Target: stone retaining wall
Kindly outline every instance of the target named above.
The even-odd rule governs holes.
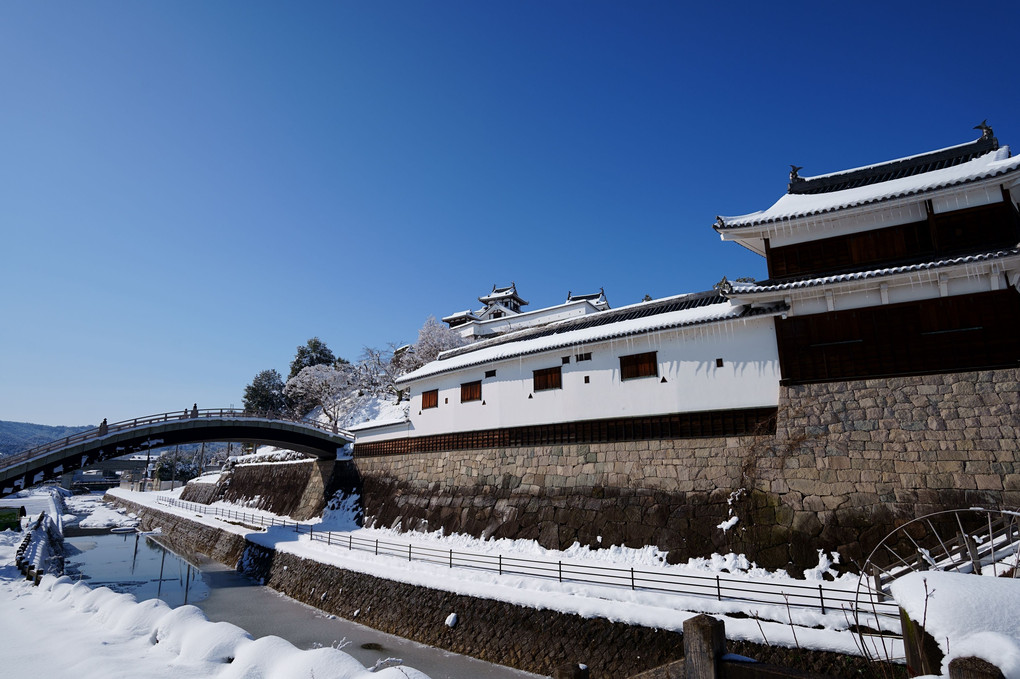
[[[753,436],[662,441],[646,441],[460,451],[355,459],[363,483],[366,520],[379,525],[466,533],[481,537],[534,539],[547,548],[565,548],[576,542],[594,547],[624,544],[633,547],[656,545],[676,559],[728,548],[726,533],[715,527],[728,517],[727,497],[741,479],[742,452],[753,446]]]
[[[998,370],[782,387],[775,436],[710,438],[426,453],[355,459],[362,478],[367,520],[388,526],[440,528],[482,536],[535,539],[548,548],[565,548],[576,542],[593,546],[653,544],[668,552],[672,562],[720,551],[744,552],[764,567],[815,566],[819,549],[840,551],[844,564],[861,562],[896,524],[936,510],[974,505],[1020,507],[1020,392],[1020,369]],[[739,523],[725,532],[719,526],[734,514]]]
[[[200,553],[230,567],[237,567],[244,553],[247,543],[244,537],[193,521],[189,519],[141,505],[115,496],[105,495],[104,500],[118,506],[123,507],[136,514],[140,520],[139,528],[144,531],[160,529],[162,534],[161,539],[178,551]]]
[[[330,460],[310,460],[304,461],[239,465],[223,473],[219,482],[215,484],[203,484],[189,483],[182,493],[182,500],[204,504],[220,500],[268,511],[297,520],[306,520],[321,515],[326,502],[346,481],[346,464]]]

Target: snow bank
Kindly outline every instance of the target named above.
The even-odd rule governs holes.
[[[144,642],[152,651],[172,658],[168,672],[159,676],[180,676],[183,669],[186,676],[230,679],[256,676],[266,679],[288,679],[311,676],[357,679],[399,678],[428,679],[427,675],[406,667],[371,672],[351,656],[335,648],[301,650],[279,637],[270,636],[255,640],[244,630],[230,623],[209,621],[197,607],[187,605],[171,610],[163,601],[153,600],[138,603],[131,594],[117,594],[105,587],[93,589],[82,583],[73,583],[66,577],[45,576],[37,590],[24,584],[22,593],[63,603],[66,607],[91,618],[86,622],[126,635],[122,643]],[[142,653],[139,669],[147,665]],[[76,643],[74,639],[62,639],[60,643]]]
[[[915,622],[920,623],[939,645],[945,656],[942,668],[942,676],[948,677],[948,665],[953,658],[976,656],[999,667],[1007,679],[1020,679],[1020,581],[1009,578],[983,577],[952,572],[927,571],[908,574],[894,581],[891,588],[893,597]]]

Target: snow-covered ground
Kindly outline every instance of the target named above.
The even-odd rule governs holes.
[[[912,619],[919,622],[939,645],[944,655],[941,676],[948,676],[950,660],[960,657],[979,657],[997,666],[1008,679],[1020,679],[1020,580],[1000,577],[983,577],[953,572],[928,571],[911,573],[893,582],[892,591],[896,600]]]
[[[70,671],[102,648],[115,666],[102,670],[102,676],[209,677],[243,676],[243,668],[261,663],[268,676],[294,677],[293,669],[344,672],[337,676],[369,676],[357,662],[332,648],[300,651],[281,639],[252,641],[243,631],[226,623],[208,623],[197,610],[180,614],[150,602],[135,604],[129,595],[101,594],[49,577],[41,588],[31,588],[10,565],[19,535],[11,531],[0,534],[0,633],[11,642],[14,665],[37,671]],[[159,504],[159,499],[177,498],[181,490],[159,493],[138,493],[117,489],[111,492],[123,498],[239,534],[274,549],[372,575],[473,596],[678,631],[686,619],[700,612],[722,614],[737,612],[771,620],[725,618],[728,638],[858,654],[860,640],[847,629],[850,621],[841,611],[825,614],[783,606],[771,607],[568,582],[447,567],[325,544],[291,527],[278,526],[257,532],[212,516]],[[898,602],[931,631],[947,654],[942,676],[947,676],[950,658],[975,654],[999,666],[1009,679],[1020,679],[1020,581],[928,572],[902,578],[893,589]],[[676,566],[665,565],[663,554],[653,548],[592,550],[579,546],[563,551],[546,550],[532,541],[481,540],[463,536],[356,527],[350,503],[342,503],[319,519],[300,523],[321,531],[345,532],[363,539],[412,543],[419,547],[487,554],[512,554],[517,557],[702,574],[722,573],[751,582],[805,584],[786,575],[758,569],[741,555],[717,555]],[[30,647],[33,640],[56,633],[71,640],[68,654],[42,657]],[[209,508],[236,511],[263,518],[288,518],[217,502]],[[804,574],[818,584],[833,564],[821,553],[818,567]],[[95,506],[96,522],[133,517]],[[824,586],[856,588],[856,578],[844,576]],[[86,510],[96,500],[87,496],[68,503],[76,511]],[[424,676],[401,666],[398,674],[371,673],[373,677]],[[38,508],[54,502],[31,493],[24,499]],[[117,661],[132,657],[131,673],[122,673]],[[885,657],[902,657],[902,649],[889,645]]]
[[[427,679],[427,675],[405,666],[367,668],[349,655],[335,648],[301,650],[279,637],[268,636],[255,640],[245,630],[226,622],[211,623],[196,606],[182,606],[173,610],[160,600],[137,602],[131,594],[118,594],[105,587],[93,589],[64,577],[45,576],[39,588],[26,581],[14,565],[14,556],[23,534],[15,531],[0,532],[0,637],[3,641],[3,677],[74,676],[83,679],[133,679],[140,676],[156,678],[230,679],[255,676],[267,679],[303,679],[311,676],[351,679]],[[6,499],[5,505],[32,507],[32,511],[57,511],[56,489],[45,489]],[[96,517],[95,524],[129,518],[95,503],[94,496],[84,496],[69,507]]]
[[[657,628],[681,631],[685,620],[700,613],[749,615],[764,619],[726,618],[728,638],[856,654],[860,654],[858,637],[847,630],[854,620],[837,607],[823,614],[818,610],[787,605],[780,596],[774,604],[753,604],[695,596],[667,595],[662,593],[522,576],[458,568],[360,551],[311,539],[307,532],[296,533],[293,527],[276,526],[257,532],[224,520],[209,513],[198,517],[201,508],[180,509],[158,503],[160,498],[178,498],[181,490],[158,493],[138,493],[115,488],[113,495],[242,535],[256,543],[305,558],[401,582],[483,598]],[[351,534],[357,539],[412,544],[417,548],[504,556],[607,567],[646,569],[665,573],[713,576],[717,573],[753,584],[817,585],[832,564],[827,555],[820,555],[819,567],[804,574],[812,581],[794,580],[784,572],[771,572],[756,567],[741,555],[715,555],[709,559],[695,559],[684,565],[670,566],[665,563],[665,554],[653,547],[634,549],[619,547],[597,550],[579,546],[563,551],[548,550],[529,540],[481,540],[460,534],[450,535],[357,527],[348,505],[325,513],[324,518],[301,522],[318,533],[326,530]],[[263,519],[293,519],[220,501],[209,506],[210,510],[232,511]],[[824,585],[853,597],[858,583],[857,577],[846,575]]]

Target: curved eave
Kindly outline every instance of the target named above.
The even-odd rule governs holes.
[[[894,267],[815,278],[763,286],[734,286],[724,295],[736,303],[753,301],[761,301],[784,295],[789,292],[829,285],[835,285],[887,278],[927,271],[950,269],[954,267],[964,267],[975,264],[983,264],[1020,256],[1020,248],[1009,249],[944,260],[938,260]]]
[[[728,240],[727,235],[752,234],[766,231],[774,225],[781,223],[788,225],[799,220],[839,212],[858,209],[899,200],[907,200],[946,189],[974,185],[982,183],[1000,183],[1005,175],[1016,174],[1016,179],[1020,182],[1020,157],[1017,157],[1012,165],[990,171],[986,174],[954,181],[949,181],[908,190],[900,191],[868,199],[852,200],[832,205],[823,209],[802,211],[779,214],[762,219],[755,219],[754,215],[767,214],[768,210],[730,219],[737,223],[727,223],[727,217],[721,217],[712,227],[724,240]]]

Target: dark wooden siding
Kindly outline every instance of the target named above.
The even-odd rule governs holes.
[[[1005,290],[775,320],[783,383],[839,380],[1017,366],[1020,361],[1020,293],[1011,288]]]
[[[1020,241],[1020,224],[1015,207],[1008,201],[929,216],[928,220],[781,247],[769,247],[767,251],[769,279],[778,280],[797,277],[818,276],[961,255],[990,250],[1012,248]]]
[[[404,438],[372,443],[357,443],[354,448],[354,457],[360,457],[473,449],[626,441],[715,437],[761,434],[775,434],[776,407],[697,412],[643,417],[591,420]]]

